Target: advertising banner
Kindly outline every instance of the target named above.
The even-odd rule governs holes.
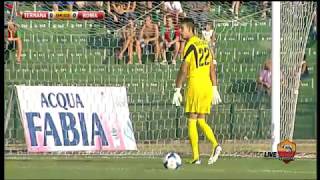
[[[127,100],[126,87],[85,87],[75,86],[71,87],[67,86],[16,86],[18,97],[22,124],[24,129],[25,138],[29,153],[30,152],[75,151],[110,151],[137,150],[131,121],[129,118],[129,112]]]

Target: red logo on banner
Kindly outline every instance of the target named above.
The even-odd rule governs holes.
[[[104,11],[80,11],[79,10],[77,19],[80,20],[91,20],[104,19],[105,15]]]
[[[48,11],[26,11],[22,13],[22,18],[25,19],[48,19]]]
[[[293,160],[294,160],[294,158],[296,151],[296,143],[293,142],[288,140],[283,140],[285,141],[280,142],[277,147],[279,159],[283,160],[286,164]]]

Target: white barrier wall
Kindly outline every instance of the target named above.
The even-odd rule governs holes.
[[[125,87],[89,87],[47,86],[16,86],[19,100],[21,118],[24,130],[25,137],[29,152],[73,151],[94,151],[137,150],[131,121],[129,118],[129,112]]]

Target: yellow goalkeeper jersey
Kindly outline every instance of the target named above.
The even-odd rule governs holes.
[[[213,55],[210,50],[209,47],[208,43],[204,40],[203,40],[196,36],[192,36],[187,42],[184,49],[183,56],[183,60],[187,63],[189,68],[187,78],[188,76],[188,83],[192,83],[193,81],[197,81],[197,85],[198,84],[200,80],[201,82],[206,83],[211,83],[210,76],[210,63],[211,63],[213,59]]]

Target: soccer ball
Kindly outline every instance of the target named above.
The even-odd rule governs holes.
[[[182,164],[181,158],[180,157],[177,153],[171,152],[167,154],[166,155],[163,160],[164,167],[168,169],[175,170],[179,168]]]

